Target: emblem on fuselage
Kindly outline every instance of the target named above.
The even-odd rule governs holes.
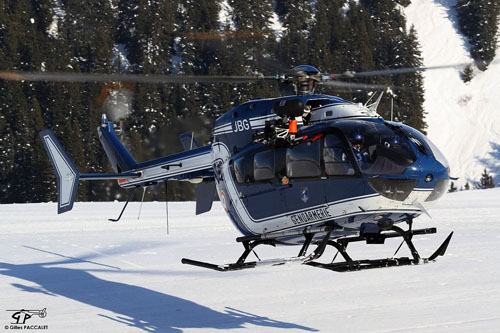
[[[228,212],[228,202],[225,191],[224,190],[220,190],[219,194],[219,198],[222,205],[226,212]]]
[[[300,196],[301,200],[305,203],[308,201],[309,197],[308,193],[308,189],[307,187],[304,187],[300,188]]]

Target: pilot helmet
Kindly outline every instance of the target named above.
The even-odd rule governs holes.
[[[357,144],[362,145],[364,143],[364,139],[363,135],[359,133],[355,133],[355,135],[354,133],[351,140],[353,146]]]

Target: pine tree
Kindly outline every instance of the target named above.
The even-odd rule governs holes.
[[[42,158],[43,150],[38,137],[38,132],[45,127],[40,105],[35,97],[36,91],[36,85],[32,83],[2,82],[0,86],[2,93],[0,97],[0,143],[2,155],[0,182],[2,189],[0,196],[1,202],[34,202],[48,199],[51,189],[50,184],[49,173],[42,170],[50,170],[48,161]],[[6,60],[2,63],[3,69],[39,70],[45,65],[44,58],[48,52],[49,42],[45,30],[48,24],[51,13],[50,3],[45,0],[35,2],[23,2],[9,1],[1,4],[2,13],[0,27],[1,32],[0,43],[1,47],[0,58]]]
[[[500,1],[468,0],[458,0],[455,6],[459,25],[461,31],[468,39],[471,44],[471,55],[478,64],[480,69],[485,70],[488,64],[492,61],[495,56],[498,40],[498,26],[500,14]]]
[[[393,81],[394,85],[401,88],[396,92],[397,96],[395,102],[399,115],[398,120],[425,133],[425,129],[427,125],[424,118],[425,114],[423,107],[424,99],[424,90],[423,75],[419,72],[394,76]],[[398,62],[394,66],[395,68],[416,67],[421,67],[423,64],[420,51],[420,46],[417,39],[415,28],[412,26],[408,34],[403,34],[403,38],[399,50],[399,57]]]
[[[283,24],[285,31],[279,43],[277,54],[279,61],[288,68],[308,63],[308,41],[309,33],[312,17],[311,1],[307,0],[300,0],[296,1],[288,0],[277,0],[277,12]]]
[[[231,16],[228,22],[219,22],[220,1],[167,0],[60,1],[49,0],[27,1],[0,1],[0,69],[63,71],[68,72],[129,72],[155,74],[234,75],[249,75],[258,72],[268,75],[283,71],[300,64],[310,64],[325,72],[362,71],[400,67],[421,66],[417,40],[414,29],[407,32],[404,18],[393,1],[360,0],[350,2],[346,11],[345,0],[275,0],[228,0]],[[82,172],[111,172],[96,133],[100,122],[101,112],[97,99],[104,85],[96,83],[15,83],[0,81],[0,198],[1,202],[52,200],[55,196],[55,179],[38,137],[40,129],[52,128]],[[209,142],[211,134],[209,130],[215,119],[232,107],[251,98],[277,96],[276,87],[267,83],[229,85],[209,84],[173,85],[137,84],[134,90],[133,114],[124,123],[124,134],[122,139],[139,161],[179,151],[177,135],[182,131],[196,130],[199,141]],[[421,130],[426,127],[423,121],[421,77],[409,74],[401,77],[377,77],[353,80],[359,82],[392,84],[403,87],[395,100],[399,119]],[[88,182],[80,184],[78,200],[111,200],[126,195],[115,183]],[[170,183],[168,191],[171,199],[193,198],[192,185]],[[285,30],[281,39],[276,42],[270,24],[273,3]],[[341,92],[341,97],[365,102],[367,93],[356,91]],[[164,199],[164,186],[149,189],[145,198]],[[125,51],[129,65],[120,61],[117,53],[119,49]],[[385,98],[378,110],[385,116],[384,109],[389,111],[388,102]],[[56,22],[58,34],[48,33]],[[407,5],[409,0],[397,0],[400,4]],[[325,93],[339,93],[321,87]]]
[[[341,0],[332,1],[324,0],[317,0],[315,10],[315,19],[311,27],[309,51],[310,55],[309,59],[315,66],[329,72],[339,72],[343,71],[342,57],[342,48],[345,20],[342,10],[345,1]]]
[[[369,71],[376,68],[373,56],[373,35],[374,28],[368,11],[360,4],[353,1],[349,1],[348,10],[346,16],[343,32],[342,52],[343,56],[342,62],[343,68],[341,71],[352,71],[356,72]],[[359,101],[363,102],[366,101],[366,91],[354,91],[350,93],[346,93],[341,96],[349,100]],[[375,78],[368,78],[364,79],[352,80],[360,83],[373,83]]]
[[[461,73],[461,77],[464,82],[466,83],[470,82],[473,78],[474,77],[474,73],[473,69],[471,65],[467,65]]]
[[[423,66],[418,40],[414,26],[407,33],[406,26],[406,19],[397,7],[395,2],[391,0],[361,0],[360,2],[370,13],[374,28],[372,34],[374,61],[378,69],[414,67],[419,67]],[[391,78],[385,77],[376,78],[376,83],[392,84],[402,88],[397,92],[395,97],[396,119],[425,133],[426,124],[424,120],[424,112],[423,107],[424,97],[423,78],[420,72],[401,75],[396,75]],[[390,110],[389,99],[384,99],[379,108],[382,116],[388,118]]]
[[[489,174],[486,168],[485,168],[481,176],[479,186],[482,189],[486,189],[495,187],[495,186],[492,175]]]
[[[30,112],[28,103],[23,92],[21,83],[14,83],[11,90],[10,99],[15,102],[10,105],[14,107],[15,111],[11,113],[8,121],[9,135],[10,139],[9,146],[11,153],[11,159],[10,164],[4,176],[3,186],[7,196],[6,203],[17,202],[34,202],[34,198],[32,178],[33,169],[32,160],[34,153],[32,145],[34,134],[34,129],[30,126]]]

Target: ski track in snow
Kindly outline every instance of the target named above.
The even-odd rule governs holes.
[[[170,203],[170,234],[166,235],[165,203],[144,203],[141,219],[136,220],[140,203],[130,203],[120,223],[109,223],[106,218],[115,216],[122,207],[121,203],[76,203],[73,211],[57,216],[55,203],[0,205],[0,325],[0,330],[11,322],[9,309],[48,309],[46,318],[33,317],[30,324],[49,325],[49,332],[137,332],[146,331],[169,332],[202,332],[220,330],[251,331],[400,332],[497,332],[500,325],[500,279],[498,259],[500,255],[500,226],[498,222],[500,193],[498,189],[466,191],[445,195],[430,212],[434,219],[423,216],[415,220],[415,228],[438,227],[437,235],[415,236],[415,244],[423,256],[429,256],[451,231],[455,231],[446,256],[431,264],[345,273],[337,273],[308,266],[292,265],[223,273],[180,264],[183,257],[218,263],[232,262],[239,257],[242,247],[234,241],[239,235],[217,201],[211,212],[200,216],[194,216],[195,203]],[[383,245],[351,244],[350,249],[353,258],[386,258],[394,253],[400,241],[390,239]],[[258,247],[257,252],[261,258],[286,257],[296,255],[299,247]],[[330,248],[323,258],[331,258],[334,253]],[[410,256],[405,248],[397,255]]]
[[[425,99],[424,108],[427,112],[426,121],[429,126],[427,130],[429,138],[436,144],[445,155],[450,163],[452,177],[461,177],[456,183],[459,187],[467,183],[478,183],[484,167],[495,176],[496,182],[500,182],[500,113],[498,99],[498,89],[500,85],[500,44],[494,65],[490,65],[487,71],[483,72],[478,71],[472,81],[467,84],[460,79],[460,69],[456,69],[429,71],[424,73]],[[414,25],[417,31],[425,66],[431,66],[472,62],[469,51],[470,46],[466,40],[458,31],[454,8],[455,0],[414,0],[405,10],[409,26]]]

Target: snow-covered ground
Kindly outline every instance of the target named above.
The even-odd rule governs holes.
[[[471,82],[465,84],[460,77],[461,69],[437,70],[424,73],[425,99],[424,107],[427,114],[426,120],[429,126],[427,131],[430,138],[443,152],[450,162],[452,176],[460,177],[456,184],[463,186],[466,182],[477,183],[485,167],[495,176],[496,183],[500,183],[500,110],[498,92],[500,85],[500,44],[495,61],[485,72],[478,71]],[[455,0],[414,0],[405,10],[409,26],[414,25],[417,31],[422,50],[422,54],[425,66],[436,66],[472,62],[467,41],[459,32],[454,9]]]
[[[433,264],[344,273],[337,273],[307,266],[292,265],[222,273],[180,264],[183,257],[220,263],[236,260],[242,248],[234,241],[239,235],[217,202],[210,213],[194,217],[194,203],[170,203],[170,234],[166,235],[165,203],[144,203],[141,219],[137,220],[140,203],[131,203],[122,220],[117,223],[106,222],[108,217],[117,217],[122,203],[76,203],[73,211],[57,216],[55,203],[0,205],[0,331],[13,322],[11,310],[21,309],[40,310],[46,307],[47,315],[44,319],[34,316],[26,322],[31,325],[48,325],[48,332],[121,332],[154,331],[162,332],[231,330],[236,331],[301,331],[350,332],[369,331],[460,332],[481,331],[498,332],[500,324],[500,228],[498,224],[500,193],[498,189],[460,192],[446,195],[430,212],[435,218],[421,217],[416,220],[416,228],[437,226],[438,235],[415,236],[415,243],[423,256],[429,256],[451,231],[456,231],[446,255]],[[354,258],[390,257],[399,244],[397,240],[388,240],[385,245],[352,244],[351,253]],[[261,258],[294,255],[299,249],[295,247],[262,248],[256,250]],[[410,255],[406,249],[401,255]]]

